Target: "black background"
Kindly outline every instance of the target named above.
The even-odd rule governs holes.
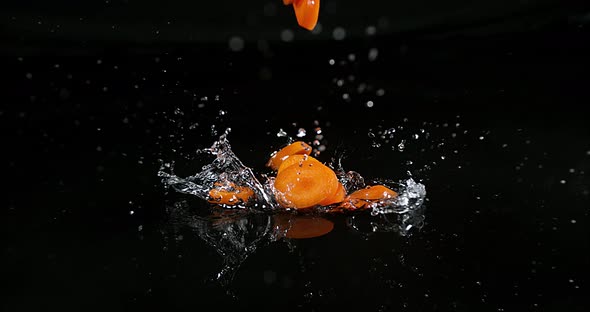
[[[2,304],[5,311],[36,311],[44,308],[70,310],[160,310],[241,309],[318,311],[355,308],[370,311],[586,311],[588,274],[588,181],[590,143],[586,107],[589,102],[589,11],[579,2],[548,1],[410,1],[322,1],[319,34],[298,28],[292,10],[277,1],[166,1],[17,1],[4,1],[0,10],[0,59],[3,96],[0,117],[4,181],[2,202]],[[310,132],[320,125],[327,149],[322,161],[341,150],[347,151],[344,166],[370,178],[405,178],[409,173],[426,185],[428,193],[424,227],[406,238],[394,233],[362,233],[346,228],[343,216],[332,216],[336,230],[321,238],[265,244],[245,259],[231,284],[223,288],[210,279],[221,269],[222,258],[188,226],[170,234],[169,207],[184,197],[165,191],[157,175],[161,162],[175,161],[178,174],[189,175],[202,165],[193,151],[208,146],[229,126],[232,148],[245,164],[262,173],[267,155],[286,141],[275,135],[281,128],[294,137],[300,127]],[[391,143],[368,134],[403,126]],[[227,42],[233,37],[243,38],[243,49],[233,52]],[[193,211],[206,212],[210,207],[192,198]],[[344,41],[332,38],[335,27],[346,29]],[[404,152],[391,150],[403,139],[408,144]],[[293,34],[292,42],[280,39],[286,28]],[[366,34],[369,26],[375,26],[375,35]]]

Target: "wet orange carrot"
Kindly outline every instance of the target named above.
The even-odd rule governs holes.
[[[393,198],[397,196],[396,192],[382,185],[373,185],[356,191],[350,194],[348,197],[353,199],[374,200]]]
[[[320,0],[283,0],[283,3],[286,5],[292,4],[294,8],[295,14],[299,25],[304,28],[309,30],[313,30],[317,24],[319,13]]]
[[[276,215],[274,218],[274,224],[281,230],[286,232],[284,234],[286,238],[299,239],[304,239],[318,237],[326,234],[332,231],[334,227],[334,223],[331,221],[324,218],[313,216],[294,216]]]
[[[336,192],[319,203],[319,205],[323,206],[327,206],[338,203],[343,202],[346,196],[346,191],[342,184],[338,182],[338,187]]]
[[[284,159],[284,160],[279,167],[277,171],[277,173],[279,173],[284,169],[292,165],[297,165],[302,166],[303,162],[304,161],[308,160],[313,161],[317,161],[317,159],[316,159],[311,156],[305,154],[301,155],[299,154],[295,154],[297,155],[291,155]]]
[[[274,170],[277,170],[285,159],[290,156],[300,154],[310,155],[312,151],[312,147],[306,143],[301,141],[296,141],[284,147],[274,154],[269,160],[266,165]]]
[[[309,30],[313,30],[317,24],[319,13],[320,0],[294,0],[293,5],[298,23],[302,27]]]
[[[397,193],[394,191],[382,185],[373,185],[356,191],[347,196],[343,201],[342,208],[347,209],[358,209],[366,207],[369,204],[378,200],[389,199],[397,197]]]
[[[276,199],[283,207],[301,209],[315,206],[327,198],[335,194],[339,186],[339,182],[333,170],[310,156],[307,157],[312,159],[301,160],[301,165],[295,164],[281,170],[275,178],[273,191]]]
[[[242,203],[246,203],[254,197],[254,193],[252,189],[248,187],[244,186],[238,186],[231,182],[225,184],[219,183],[215,183],[215,187],[209,191],[209,197],[208,202],[217,204],[234,205]]]

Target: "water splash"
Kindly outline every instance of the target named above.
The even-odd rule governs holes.
[[[254,210],[272,210],[280,207],[276,201],[272,192],[274,177],[265,177],[264,184],[257,178],[252,169],[244,165],[233,152],[227,137],[232,129],[227,129],[212,146],[198,151],[199,155],[203,153],[214,157],[212,162],[202,167],[200,172],[186,178],[182,178],[174,174],[172,165],[164,164],[157,173],[165,186],[171,188],[180,193],[194,195],[204,200],[208,199],[209,192],[215,183],[222,182],[227,182],[250,187],[255,193],[257,201],[253,205],[241,204],[229,206],[225,208],[250,208]],[[402,214],[415,210],[421,206],[426,196],[426,190],[424,185],[415,181],[411,178],[398,182],[387,180],[374,181],[394,189],[398,194],[396,198],[377,201],[368,205],[372,216],[391,213]],[[354,171],[345,171],[339,158],[336,169],[336,173],[340,181],[349,193],[364,187],[368,185],[360,174]],[[324,208],[318,208],[318,211],[328,211]]]
[[[263,184],[256,177],[251,168],[245,166],[233,152],[227,137],[231,130],[229,127],[210,148],[199,150],[196,152],[207,154],[215,157],[211,163],[202,167],[201,171],[192,176],[184,178],[179,177],[173,173],[173,166],[162,165],[157,175],[161,177],[164,185],[171,188],[180,193],[194,195],[204,200],[207,200],[209,191],[216,182],[227,181],[240,185],[248,186],[254,191],[257,199],[263,199],[256,203],[254,207],[269,208],[277,208],[278,204],[274,200],[269,183]],[[237,208],[245,208],[245,205],[236,205]]]
[[[187,227],[217,252],[223,260],[223,264],[214,279],[226,286],[230,284],[242,263],[260,247],[284,239],[291,241],[294,227],[303,218],[313,218],[326,220],[321,217],[322,213],[333,211],[328,207],[319,207],[302,215],[297,211],[288,211],[280,207],[274,199],[272,188],[274,178],[263,176],[264,180],[260,181],[251,168],[245,166],[233,152],[227,137],[230,131],[228,128],[211,147],[196,151],[213,158],[211,162],[205,165],[194,175],[183,178],[176,175],[171,164],[163,164],[158,173],[164,186],[180,193],[194,196],[207,201],[209,191],[216,182],[225,181],[250,187],[255,192],[257,201],[253,203],[243,203],[233,206],[214,205],[206,211],[200,210],[196,213],[186,199],[174,200],[166,207],[175,230]],[[349,228],[365,234],[380,232],[394,232],[404,236],[408,235],[415,229],[422,228],[424,221],[424,203],[426,196],[425,186],[410,177],[402,181],[384,180],[374,180],[369,183],[357,172],[343,169],[340,158],[332,161],[337,177],[349,193],[374,183],[382,184],[396,191],[398,196],[391,199],[386,199],[372,203],[365,210],[351,212],[346,221]]]

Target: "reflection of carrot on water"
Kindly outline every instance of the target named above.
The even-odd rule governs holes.
[[[302,239],[318,237],[331,232],[334,227],[334,223],[324,218],[313,216],[299,216],[282,214],[274,216],[274,224],[280,231],[284,232],[284,237],[295,239]]]
[[[266,165],[276,171],[277,175],[274,180],[273,191],[276,200],[284,208],[304,209],[319,206],[330,206],[338,204],[332,211],[347,210],[354,210],[366,208],[372,203],[397,197],[397,193],[383,185],[375,185],[364,188],[347,195],[346,190],[337,177],[333,170],[310,155],[312,150],[311,146],[304,142],[298,141],[285,146],[275,153],[269,160]],[[245,203],[254,198],[254,193],[251,188],[244,186],[239,186],[231,182],[221,183],[217,182],[209,194],[211,203],[230,205]]]

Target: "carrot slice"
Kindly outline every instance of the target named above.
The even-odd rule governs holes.
[[[338,187],[336,192],[331,196],[328,197],[319,203],[322,206],[327,206],[344,201],[344,200],[346,196],[346,191],[344,187],[341,183],[338,183]]]
[[[254,197],[254,193],[252,189],[248,187],[244,186],[238,186],[231,182],[225,184],[219,183],[215,183],[215,187],[209,191],[209,197],[208,202],[210,203],[230,205],[234,205],[242,203],[246,203]]]
[[[316,160],[311,159],[301,161],[301,165],[295,164],[283,169],[275,178],[273,191],[276,199],[283,207],[300,209],[312,207],[318,204],[328,197],[333,195],[337,190],[339,182],[333,170]]]
[[[363,189],[358,190],[352,193],[346,197],[341,206],[341,208],[348,209],[359,209],[364,208],[370,204],[378,200],[389,199],[397,197],[398,194],[394,191],[382,185],[376,185],[372,186],[369,186]]]
[[[331,221],[321,217],[311,216],[294,216],[276,215],[274,219],[274,223],[281,231],[285,231],[285,237],[295,239],[304,239],[318,237],[326,234],[332,231],[334,227],[334,223]]]
[[[300,155],[301,154],[297,154],[295,155],[291,155],[284,159],[280,166],[279,167],[277,173],[279,173],[284,169],[292,165],[297,165],[302,166],[304,161],[308,160],[312,161],[316,161],[319,162],[319,161],[311,156],[310,156],[306,154]]]
[[[363,189],[358,190],[350,194],[348,197],[354,199],[373,200],[386,199],[393,198],[397,196],[396,192],[382,185],[372,185],[374,186],[369,186]]]
[[[298,23],[300,26],[309,30],[313,30],[317,24],[319,13],[320,0],[294,0],[293,5]]]
[[[269,160],[266,165],[274,170],[277,170],[281,164],[285,159],[291,155],[300,154],[311,155],[312,147],[306,143],[301,141],[296,141],[284,147],[274,154]]]

